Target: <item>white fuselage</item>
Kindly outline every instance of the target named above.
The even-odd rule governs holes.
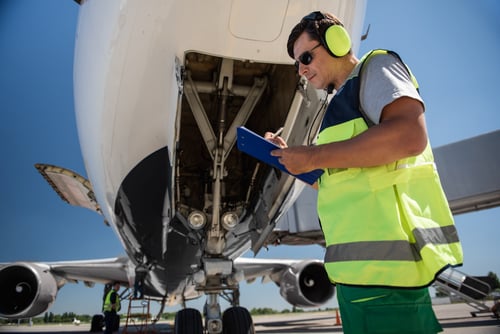
[[[331,11],[346,21],[347,29],[355,36],[360,36],[365,1],[290,1],[286,0],[266,1],[221,0],[215,1],[180,1],[148,0],[144,1],[85,1],[81,7],[77,32],[74,73],[75,101],[79,138],[87,172],[106,219],[113,225],[114,219],[113,207],[120,184],[133,167],[148,155],[162,147],[175,147],[177,116],[180,89],[176,61],[182,64],[186,50],[195,50],[208,54],[232,58],[272,63],[292,63],[286,52],[286,42],[290,29],[308,12],[319,9]],[[175,161],[172,149],[170,161]],[[359,41],[355,41],[355,50]]]
[[[251,67],[256,79],[261,67],[288,66],[280,69],[290,78],[295,75],[285,46],[292,27],[305,15],[318,9],[334,13],[342,19],[353,36],[360,36],[363,22],[365,1],[302,1],[296,0],[250,1],[238,0],[196,1],[136,0],[82,1],[77,31],[74,72],[75,106],[79,138],[87,174],[104,216],[119,237],[130,258],[139,261],[179,262],[186,266],[177,273],[180,278],[197,262],[198,250],[219,256],[236,257],[250,247],[250,230],[259,233],[291,205],[300,188],[285,180],[278,182],[268,177],[265,185],[277,184],[256,202],[239,190],[237,201],[230,203],[224,198],[231,198],[234,185],[225,184],[226,166],[203,162],[206,175],[212,174],[214,181],[201,186],[188,184],[191,177],[197,177],[197,172],[179,169],[183,165],[179,147],[207,143],[206,137],[189,136],[190,131],[198,131],[190,126],[181,131],[181,120],[187,124],[186,112],[190,113],[184,95],[185,68],[196,74],[211,73],[216,87],[222,88],[222,80],[216,76],[224,72],[229,82],[223,83],[237,94],[239,84],[232,88],[233,68],[223,65],[238,61],[239,71],[246,71],[245,62]],[[158,196],[141,200],[155,191],[150,186],[144,186],[139,196],[129,185],[140,188],[141,180],[127,176],[138,166],[160,149],[166,158],[165,172],[167,180],[160,201],[164,201],[163,213],[148,214],[149,201],[157,202]],[[301,103],[301,94],[295,91],[294,82],[282,92],[275,88],[280,81],[277,75],[272,81],[278,98],[296,97],[290,108],[286,99],[274,104],[281,109],[280,124],[289,124],[290,131],[305,133],[308,121],[299,115],[312,112],[306,108],[318,104]],[[212,219],[204,237],[198,231],[185,251],[179,249],[185,242],[181,225],[195,204]],[[219,225],[219,215],[232,208],[245,215],[246,223],[239,225],[235,233],[227,234]],[[209,80],[202,83],[193,82],[188,88],[196,91],[191,100],[213,90]],[[179,258],[173,252],[167,260],[167,240],[187,258]],[[247,114],[251,121],[260,120],[261,116],[242,106],[239,114]],[[204,115],[202,103],[198,107],[189,100],[194,115]],[[218,139],[225,130],[215,125],[213,132]],[[211,158],[216,162],[229,155],[229,151]],[[253,236],[252,243],[261,245],[264,237]],[[205,71],[203,67],[212,65],[221,67],[212,72]],[[282,106],[295,110],[289,118]],[[177,226],[168,225],[177,214]],[[359,40],[354,39],[353,49],[357,51]],[[199,155],[194,151],[189,154],[190,159]],[[252,189],[256,199],[260,189]],[[204,123],[210,127],[214,125],[214,120]],[[197,120],[199,130],[206,127]],[[157,283],[165,280],[158,275]],[[207,191],[200,195],[199,188]],[[256,209],[249,206],[257,202]],[[180,215],[177,210],[187,210]],[[243,88],[243,95],[250,90]]]

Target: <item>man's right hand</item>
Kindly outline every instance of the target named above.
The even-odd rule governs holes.
[[[265,139],[277,145],[281,148],[283,149],[288,147],[287,144],[282,137],[278,136],[275,136],[275,134],[271,132],[266,132],[264,136]]]

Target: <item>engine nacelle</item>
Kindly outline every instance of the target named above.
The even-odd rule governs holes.
[[[288,302],[293,305],[300,307],[317,307],[322,305],[332,298],[334,294],[334,285],[330,282],[327,274],[321,261],[307,260],[289,268],[282,274],[279,283],[281,296]]]
[[[0,269],[0,317],[13,319],[33,317],[42,313],[48,309],[55,300],[58,290],[57,283],[48,266],[42,264],[19,262],[4,267]]]

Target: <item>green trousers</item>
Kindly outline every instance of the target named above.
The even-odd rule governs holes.
[[[434,334],[442,331],[442,328],[437,320],[433,310],[429,294],[428,288],[407,289],[369,287],[356,287],[337,284],[336,287],[344,334],[413,334]]]

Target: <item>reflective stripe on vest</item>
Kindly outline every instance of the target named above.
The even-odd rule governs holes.
[[[430,229],[417,228],[412,231],[418,242],[412,244],[405,240],[387,241],[364,241],[332,245],[327,247],[325,258],[325,262],[342,261],[366,261],[370,260],[387,261],[421,261],[420,251],[428,244],[445,244],[459,242],[458,235],[455,226],[444,226],[446,227],[428,228]]]

